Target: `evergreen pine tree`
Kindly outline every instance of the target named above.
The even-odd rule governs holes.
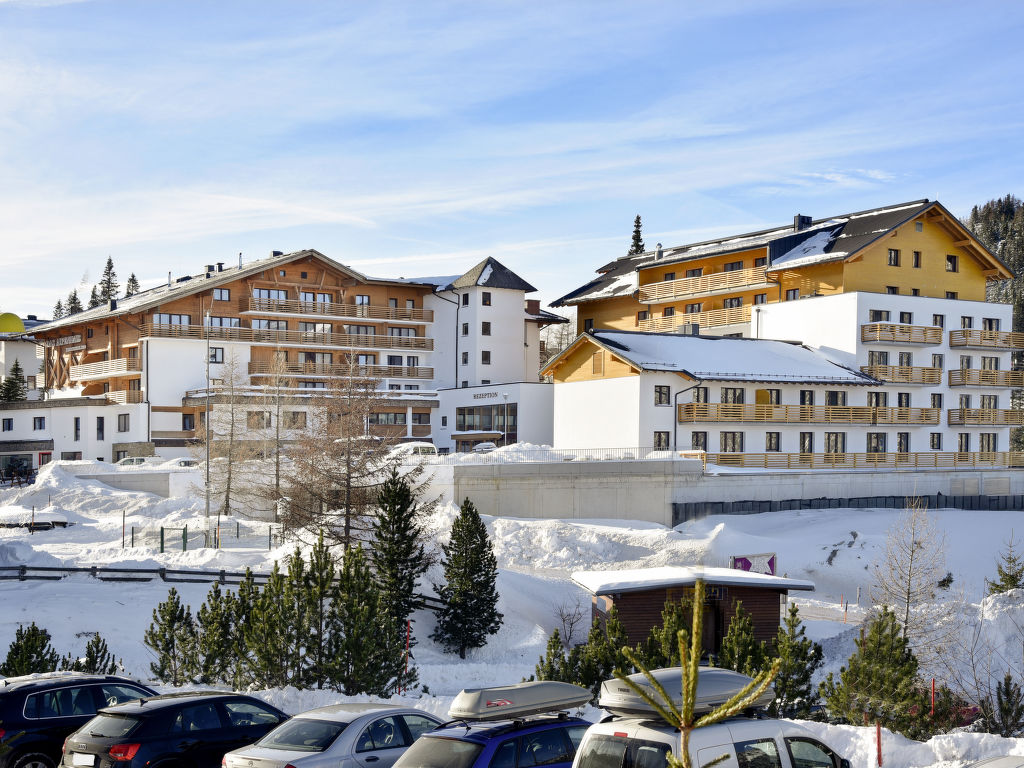
[[[1013,737],[1017,735],[1024,724],[1024,691],[1013,679],[1011,673],[1006,673],[1002,682],[998,684],[996,691],[996,703],[994,707],[990,697],[983,698],[980,707],[986,732],[997,733],[1004,737]]]
[[[661,624],[652,628],[647,638],[637,646],[634,652],[637,659],[650,669],[678,666],[680,662],[678,632],[688,633],[687,627],[690,623],[692,599],[685,598],[680,600],[668,600],[663,607]]]
[[[1015,544],[1012,535],[996,564],[998,578],[994,581],[986,580],[989,595],[999,594],[1014,589],[1024,588],[1024,558],[1016,552]]]
[[[567,659],[560,632],[556,626],[549,638],[544,656],[540,658],[535,668],[536,680],[570,682],[575,682],[575,675],[570,674],[567,668]]]
[[[175,686],[180,686],[193,681],[195,669],[196,638],[194,622],[190,607],[183,605],[175,588],[169,590],[167,600],[159,604],[153,612],[153,621],[144,636],[144,643],[156,653],[157,661],[150,664],[150,670],[157,679]]]
[[[99,293],[98,286],[94,285],[91,290],[91,292],[88,304],[88,308],[91,309],[99,306],[102,302]]]
[[[76,288],[69,293],[65,308],[65,317],[81,312],[83,307]]]
[[[235,622],[233,626],[232,641],[234,652],[230,659],[228,673],[230,683],[235,690],[251,687],[253,680],[251,665],[251,657],[245,634],[245,628],[252,623],[252,608],[259,596],[259,589],[255,584],[251,570],[248,567],[235,595],[229,592],[225,596],[225,611],[234,616]]]
[[[865,636],[856,641],[856,650],[849,660],[847,666],[841,668],[838,682],[830,672],[818,690],[833,715],[845,717],[852,722],[875,720],[892,730],[905,734],[913,733],[915,720],[925,708],[923,700],[916,688],[918,663],[902,633],[902,628],[891,610],[885,607],[868,622]]]
[[[27,386],[22,368],[18,359],[15,358],[9,373],[0,384],[0,401],[5,402],[19,402],[27,400]]]
[[[642,228],[641,217],[638,213],[635,218],[633,228],[632,239],[630,248],[627,253],[628,256],[640,255],[645,252],[645,245],[642,236]]]
[[[741,601],[736,601],[734,613],[722,643],[718,660],[720,666],[751,676],[756,675],[762,668],[766,658],[765,644],[755,639],[752,620],[743,607]]]
[[[109,650],[105,641],[98,633],[94,633],[86,645],[85,656],[74,658],[69,654],[62,659],[61,668],[65,670],[106,675],[117,673],[118,666]]]
[[[308,633],[308,598],[306,594],[306,584],[305,561],[297,547],[288,562],[288,569],[282,592],[282,630],[284,644],[285,664],[284,672],[289,685],[302,689],[306,684],[308,665],[306,658],[306,640]]]
[[[125,298],[128,298],[140,292],[140,284],[134,273],[131,273],[126,283]]]
[[[250,619],[243,628],[253,686],[259,688],[282,687],[290,683],[287,676],[288,652],[287,629],[284,625],[284,596],[285,576],[281,572],[279,565],[276,560],[267,581],[254,597],[250,611]]]
[[[327,651],[330,636],[337,630],[332,621],[330,603],[334,588],[334,581],[337,570],[330,550],[326,545],[321,531],[316,544],[311,549],[308,569],[306,573],[306,590],[308,629],[307,643],[308,669],[308,682],[318,688],[322,688],[329,682],[330,662]]]
[[[109,255],[99,285],[99,298],[101,303],[109,301],[118,297],[120,288],[114,268],[112,259]]]
[[[573,649],[572,667],[574,671],[574,683],[589,688],[597,695],[602,682],[612,677],[617,670],[632,672],[632,666],[622,653],[623,647],[627,645],[627,638],[616,610],[614,606],[603,627],[597,618],[594,619],[587,641]]]
[[[232,682],[230,671],[236,650],[233,635],[236,624],[236,618],[232,612],[234,602],[221,592],[219,583],[214,582],[205,601],[197,612],[196,631],[196,644],[197,670],[199,682],[207,684]]]
[[[56,671],[60,657],[50,644],[51,636],[47,630],[39,627],[33,621],[27,628],[19,624],[14,640],[9,647],[5,661],[0,667],[0,675],[8,677]]]
[[[65,311],[64,306],[62,301],[58,299],[53,309],[53,319],[55,320],[63,318],[65,315]]]
[[[486,527],[472,502],[467,497],[461,506],[459,514],[453,524],[449,543],[442,546],[445,584],[434,586],[444,606],[437,612],[435,632],[431,636],[449,652],[457,650],[463,659],[467,649],[481,647],[486,643],[486,638],[500,628],[503,617],[497,610],[498,595],[496,589],[497,565]]]
[[[774,682],[775,698],[769,708],[770,715],[790,718],[808,719],[817,696],[811,682],[814,673],[823,662],[823,653],[820,646],[806,637],[796,604],[791,602],[783,625],[778,630],[775,649],[778,657],[781,661],[779,673]]]

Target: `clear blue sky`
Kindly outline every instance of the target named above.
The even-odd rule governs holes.
[[[82,281],[95,283],[109,254],[123,282],[133,270],[146,286],[218,261],[258,258],[273,250],[313,248],[373,276],[455,274],[491,254],[538,287],[545,302],[589,280],[595,267],[626,253],[634,215],[642,214],[646,244],[673,244],[788,222],[796,212],[819,217],[924,197],[940,200],[959,216],[991,197],[1024,193],[1024,3],[1010,2],[558,2],[311,2],[112,0],[78,2],[0,0],[0,310],[49,316],[54,303]]]

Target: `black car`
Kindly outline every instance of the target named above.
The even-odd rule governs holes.
[[[155,694],[149,687],[124,677],[66,672],[0,679],[0,768],[53,768],[60,762],[62,745],[66,737],[90,720],[100,708]]]
[[[97,715],[69,737],[64,747],[63,766],[68,768],[218,768],[225,753],[256,741],[288,717],[285,713],[253,697],[223,692],[191,692],[150,697],[100,710]]]

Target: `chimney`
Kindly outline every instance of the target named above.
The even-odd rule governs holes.
[[[527,313],[535,315],[540,313],[540,299],[526,299],[526,309]]]
[[[275,250],[271,252],[271,257],[278,257],[283,255],[282,251]]]
[[[239,252],[238,257],[238,267],[240,268],[242,267],[242,263],[243,257],[242,252]]]
[[[109,311],[113,311],[117,309],[117,298],[113,298],[109,300]]]
[[[222,272],[224,267],[224,263],[223,262],[219,262],[216,264],[217,268],[217,272]]]
[[[657,261],[663,258],[663,248],[660,242],[656,244],[655,257]]]
[[[205,272],[210,273],[214,272],[215,266],[212,264],[207,264],[205,268]]]
[[[812,217],[799,214],[794,215],[794,221],[793,228],[796,233],[807,228],[813,221]]]
[[[37,316],[32,314],[27,315],[27,320],[33,321],[37,320]]]
[[[168,271],[167,282],[167,288],[171,287],[172,283],[172,275],[171,271]]]

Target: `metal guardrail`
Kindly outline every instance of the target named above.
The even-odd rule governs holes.
[[[465,458],[472,457],[472,463],[483,464],[544,463],[622,461],[642,461],[688,459],[701,461],[703,466],[705,454],[702,450],[676,450],[648,447],[630,447],[626,448],[581,449],[562,449],[540,448],[533,450],[519,450],[509,453],[503,451],[482,453],[471,452],[448,454],[429,458],[430,463],[443,465],[467,463]]]

